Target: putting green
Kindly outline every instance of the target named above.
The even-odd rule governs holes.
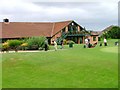
[[[118,53],[118,47],[117,46],[115,47],[110,47],[102,48],[101,51],[105,52],[114,53]]]

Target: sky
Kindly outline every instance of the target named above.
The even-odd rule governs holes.
[[[100,31],[111,25],[118,25],[118,1],[120,0],[102,0],[104,1],[96,0],[59,0],[61,1],[53,0],[0,0],[1,4],[0,2],[0,22],[2,22],[4,18],[8,18],[10,21],[11,22],[57,22],[62,21],[73,20],[83,27],[85,27],[87,30]]]

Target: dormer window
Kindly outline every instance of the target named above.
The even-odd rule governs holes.
[[[75,23],[72,23],[72,27],[74,24]]]

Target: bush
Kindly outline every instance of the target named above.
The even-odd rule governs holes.
[[[63,41],[64,46],[65,45],[67,45],[67,40],[65,38]]]
[[[67,40],[67,44],[75,44],[75,42],[71,40],[69,40],[68,42]]]
[[[0,49],[2,49],[2,44],[0,44]]]
[[[9,48],[9,44],[10,43],[6,42],[2,44],[2,48]]]
[[[19,45],[20,46],[22,42],[19,40],[10,40],[6,42],[10,43],[9,44],[10,48],[16,51],[17,53],[18,49]]]
[[[6,42],[0,45],[1,51],[5,52],[3,51],[9,51],[9,44],[10,43]]]
[[[20,45],[22,50],[26,50],[28,45],[28,43],[23,43]]]
[[[98,41],[101,41],[102,39],[102,37],[98,37]]]
[[[75,44],[75,42],[71,40],[67,43],[69,43],[69,47],[72,48],[73,48],[73,44]]]
[[[45,43],[46,37],[30,37],[32,38],[28,38],[26,41],[27,44],[28,42],[28,49],[31,50],[38,50],[40,48],[44,48],[45,47]]]
[[[28,43],[22,43],[21,46],[23,47],[27,47],[28,45]]]

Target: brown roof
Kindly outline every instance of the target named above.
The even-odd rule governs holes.
[[[93,31],[89,33],[94,36],[94,35],[98,35],[100,34],[96,31]]]
[[[64,28],[66,28],[64,27],[68,25],[73,21],[68,21],[64,22],[58,22],[54,23],[54,28],[52,33],[54,33],[52,35],[56,34],[56,33]]]
[[[52,37],[54,35],[66,26],[72,22],[73,21],[66,21],[62,22],[46,22],[48,23],[44,22],[32,22],[34,23],[30,22],[11,22],[7,24],[6,24],[3,22],[0,23],[1,25],[2,23],[2,37],[0,35],[0,38],[16,38],[26,37],[37,36],[41,36]]]

